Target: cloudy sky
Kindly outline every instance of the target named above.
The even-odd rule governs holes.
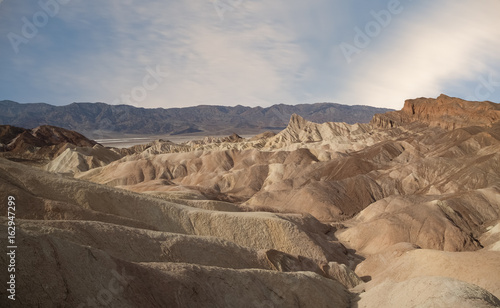
[[[222,105],[268,106],[281,103],[289,104],[323,102],[334,102],[352,105],[368,105],[400,109],[407,98],[436,97],[441,93],[466,99],[500,101],[500,0],[429,1],[391,0],[360,1],[322,0],[214,0],[110,0],[106,1],[86,0],[0,0],[0,100],[7,99],[24,103],[41,102],[62,106],[74,102],[104,102],[112,104],[129,104],[141,107],[179,107],[205,104]]]

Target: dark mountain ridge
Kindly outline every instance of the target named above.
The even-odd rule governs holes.
[[[91,138],[100,138],[105,133],[140,134],[176,134],[193,132],[211,134],[227,134],[234,133],[243,134],[248,130],[253,130],[252,134],[269,130],[281,130],[286,127],[291,115],[295,113],[310,121],[321,122],[368,123],[375,113],[384,113],[392,110],[367,106],[350,106],[332,103],[325,103],[290,105],[280,104],[265,108],[261,107],[247,107],[239,105],[233,107],[219,106],[200,106],[180,108],[160,108],[148,109],[125,105],[111,105],[103,103],[74,103],[63,106],[55,106],[43,103],[20,104],[16,102],[4,100],[0,102],[0,124],[30,128],[42,125],[51,125],[77,131]]]

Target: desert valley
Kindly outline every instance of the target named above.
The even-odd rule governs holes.
[[[408,99],[399,111],[375,110],[371,120],[360,123],[341,119],[349,110],[340,112],[338,122],[323,121],[324,106],[298,110],[284,119],[269,113],[266,121],[254,126],[263,110],[238,107],[237,116],[228,111],[211,109],[228,115],[216,136],[175,143],[165,138],[124,148],[104,146],[86,137],[94,125],[92,111],[77,111],[88,115],[76,129],[45,125],[19,128],[15,122],[0,126],[0,165],[1,221],[6,231],[11,220],[7,217],[9,196],[15,199],[16,269],[16,301],[9,301],[6,286],[1,291],[1,307],[204,307],[500,307],[500,105],[487,101],[470,101],[442,95],[437,98]],[[133,117],[119,117],[109,109],[105,112],[114,116],[102,130],[121,123],[128,134],[138,130],[178,135],[208,131],[214,124],[209,119],[186,125],[179,110],[170,116],[180,121],[166,121],[156,130],[154,122],[134,122]],[[59,125],[64,127],[67,117],[54,113]],[[92,135],[93,140],[112,136],[103,132]],[[233,131],[244,126],[252,137]],[[9,254],[2,253],[2,264],[10,263]],[[8,241],[8,233],[1,232],[2,244]],[[2,280],[9,281],[8,271],[2,270]],[[244,115],[253,120],[240,121]]]

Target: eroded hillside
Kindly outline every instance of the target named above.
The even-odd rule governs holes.
[[[95,302],[116,307],[154,306],[251,307],[390,307],[435,306],[494,307],[500,305],[500,124],[498,105],[490,102],[469,102],[443,95],[435,99],[408,100],[401,111],[376,115],[370,124],[314,123],[293,114],[287,127],[277,134],[266,133],[247,140],[235,135],[225,138],[211,138],[179,144],[161,140],[146,145],[123,149],[104,148],[99,145],[67,146],[56,153],[42,170],[0,159],[2,196],[15,195],[20,208],[16,217],[19,231],[19,253],[28,257],[19,260],[20,290],[30,293],[18,302],[24,305],[90,305]],[[114,278],[122,282],[118,292],[112,293],[107,286]]]

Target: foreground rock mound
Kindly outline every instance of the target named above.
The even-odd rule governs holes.
[[[257,269],[236,269],[183,263],[161,262],[131,262],[120,258],[106,251],[87,246],[83,246],[56,236],[28,236],[22,232],[18,235],[21,239],[19,252],[30,258],[20,258],[17,268],[19,272],[17,290],[20,295],[14,303],[6,303],[6,294],[2,291],[2,306],[19,307],[44,306],[70,306],[74,307],[99,306],[124,307],[222,307],[249,306],[253,307],[302,306],[311,304],[323,307],[347,307],[349,302],[349,294],[341,284],[335,281],[310,272],[287,273]],[[3,255],[1,261],[6,261]]]
[[[19,277],[18,293],[26,294],[17,302],[20,306],[37,304],[48,306],[67,304],[76,305],[89,301],[109,301],[114,306],[178,306],[191,305],[214,306],[258,300],[251,306],[268,305],[291,305],[298,296],[302,305],[311,302],[323,306],[332,303],[347,307],[349,295],[346,289],[326,267],[329,261],[347,265],[353,257],[331,236],[330,227],[322,224],[310,216],[208,211],[125,191],[58,176],[5,160],[0,158],[0,185],[3,200],[6,192],[14,196],[19,207],[15,214],[18,225],[19,253],[25,255],[18,261]],[[113,298],[99,298],[100,286],[118,286],[123,277],[124,292],[113,293]],[[4,218],[2,222],[5,227],[8,220]],[[44,292],[42,286],[52,291]],[[243,290],[249,294],[242,297]],[[2,261],[8,262],[4,254]],[[7,211],[4,204],[2,210]]]
[[[356,268],[356,273],[364,279],[369,281],[364,287],[369,290],[386,281],[401,282],[418,277],[434,276],[435,277],[448,277],[476,285],[488,291],[497,297],[500,297],[500,281],[497,274],[500,267],[500,252],[495,252],[482,250],[473,252],[449,252],[425,249],[421,249],[417,246],[407,243],[399,243],[388,248],[377,254],[371,255]]]
[[[361,295],[356,307],[374,308],[379,307],[397,308],[402,307],[440,307],[444,308],[449,307],[499,307],[500,300],[480,287],[457,280],[443,277],[418,277],[402,282],[396,283],[388,281],[383,283]]]

